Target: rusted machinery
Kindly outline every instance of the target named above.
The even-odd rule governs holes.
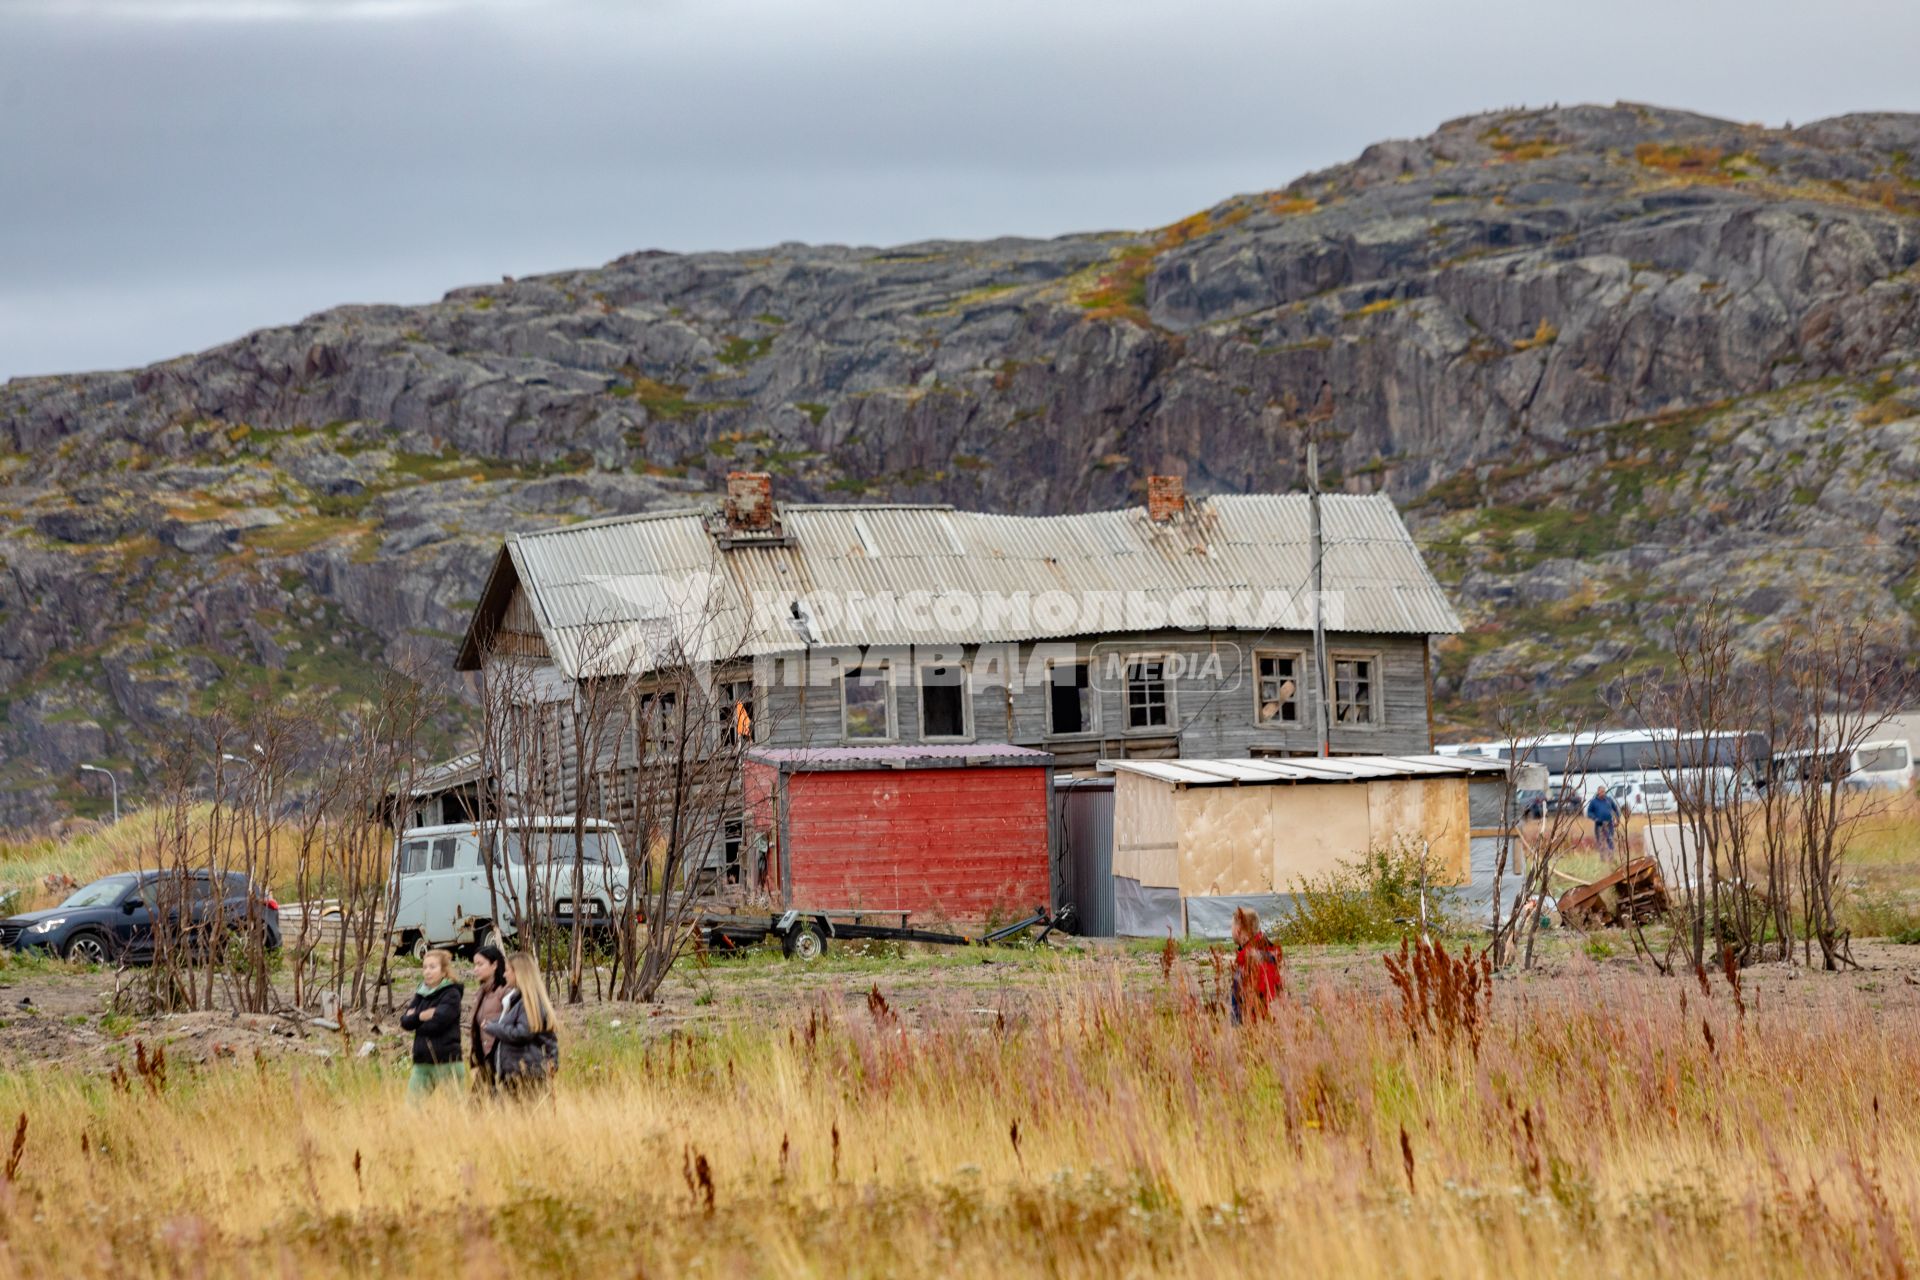
[[[1568,891],[1561,896],[1558,906],[1563,920],[1576,927],[1595,928],[1647,922],[1665,914],[1669,905],[1667,891],[1656,860],[1651,857],[1639,857],[1629,861],[1620,868],[1590,883]]]

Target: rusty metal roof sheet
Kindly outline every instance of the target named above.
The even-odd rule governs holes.
[[[748,656],[817,647],[1006,642],[1155,629],[1137,624],[1144,613],[1205,599],[1192,630],[1262,629],[1215,621],[1203,612],[1235,597],[1293,602],[1284,629],[1302,629],[1310,615],[1309,505],[1306,495],[1220,495],[1191,501],[1185,515],[1161,525],[1142,508],[1052,517],[1009,516],[912,505],[782,505],[778,512],[785,538],[777,543],[718,545],[704,508],[617,518],[512,536],[505,547],[556,658],[570,675],[597,665],[626,671],[649,668],[647,628],[668,637],[696,627],[710,656]],[[1332,494],[1323,500],[1328,628],[1337,633],[1453,634],[1461,625],[1387,496]],[[912,603],[914,618],[879,607],[887,601]],[[623,639],[609,640],[609,623],[626,629]]]
[[[1054,755],[1043,750],[1002,743],[988,742],[963,744],[896,744],[856,747],[791,748],[765,748],[748,751],[747,759],[782,767],[788,771],[902,769],[957,767],[1044,766],[1052,764]]]

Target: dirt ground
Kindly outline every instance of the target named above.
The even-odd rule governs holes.
[[[567,1030],[575,1035],[632,1034],[651,1037],[781,1017],[826,1001],[863,1001],[876,986],[907,1023],[932,1013],[1016,1014],[1071,975],[1093,969],[1141,991],[1163,984],[1163,958],[1154,948],[1066,939],[1031,951],[959,952],[930,948],[863,953],[850,949],[808,966],[762,955],[711,962],[683,961],[653,1005],[596,1000],[590,981],[586,1002],[562,1009]],[[246,1014],[223,1007],[188,1013],[136,1016],[116,1011],[116,992],[137,988],[142,975],[18,960],[0,966],[0,1070],[57,1068],[103,1074],[133,1055],[135,1045],[165,1046],[170,1063],[210,1064],[228,1060],[370,1057],[399,1066],[408,1059],[410,1035],[398,1028],[397,1013],[349,1014],[344,1027],[324,1026],[315,1013]],[[1633,957],[1625,935],[1601,935],[1600,946],[1545,934],[1532,971],[1498,975],[1494,1005],[1568,1006],[1641,995],[1671,1000],[1680,988],[1697,993],[1696,980],[1659,976],[1647,961]],[[1741,976],[1748,1007],[1773,1012],[1859,1001],[1877,1009],[1920,1005],[1920,947],[1863,941],[1853,945],[1859,969],[1833,973],[1782,963],[1754,966]],[[1300,948],[1286,953],[1287,983],[1296,993],[1336,987],[1388,992],[1380,948]],[[1206,950],[1185,949],[1177,959],[1188,980],[1205,990],[1214,964]],[[401,968],[396,1003],[403,1003],[416,975]],[[1718,973],[1709,976],[1714,1000],[1731,998]]]

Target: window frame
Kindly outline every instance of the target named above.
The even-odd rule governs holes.
[[[722,736],[723,744],[730,747],[752,746],[759,737],[759,710],[755,685],[750,677],[743,679],[723,679],[718,682]],[[748,734],[743,740],[737,731],[737,707],[742,701],[746,704],[750,721]],[[745,689],[745,697],[740,696],[741,689]]]
[[[670,731],[675,727],[675,718],[682,713],[678,698],[678,688],[655,687],[640,692],[633,703],[628,727],[629,745],[636,761],[651,761],[663,758],[662,744],[674,736]]]
[[[946,662],[916,663],[914,670],[916,694],[916,709],[919,720],[920,741],[927,743],[968,743],[976,740],[976,733],[971,681],[971,663],[963,662]],[[929,687],[923,677],[927,671],[957,668],[960,674],[958,686],[961,700],[962,732],[958,735],[935,735],[928,732],[925,699],[925,690]]]
[[[1331,701],[1328,719],[1333,730],[1343,729],[1367,731],[1383,728],[1382,665],[1380,654],[1376,651],[1339,651],[1329,653],[1328,691]],[[1340,662],[1368,662],[1367,690],[1369,719],[1362,721],[1343,721],[1339,717],[1341,702],[1339,675]]]
[[[1251,650],[1253,698],[1253,722],[1256,728],[1283,730],[1305,725],[1306,695],[1309,689],[1306,680],[1306,657],[1304,651],[1284,649],[1268,648]],[[1295,672],[1292,677],[1295,687],[1293,698],[1294,714],[1290,720],[1283,715],[1270,720],[1261,718],[1261,710],[1264,702],[1260,661],[1268,657],[1293,659]]]
[[[1044,661],[1043,687],[1045,692],[1043,703],[1043,721],[1044,737],[1075,740],[1099,737],[1101,732],[1101,699],[1098,687],[1094,681],[1094,658],[1090,657],[1050,658]],[[1055,685],[1053,674],[1055,667],[1077,666],[1086,672],[1087,682],[1084,687],[1088,695],[1086,702],[1091,711],[1090,724],[1078,730],[1064,731],[1057,728],[1054,722],[1053,693]]]
[[[896,701],[897,693],[895,664],[891,658],[867,659],[857,666],[843,669],[839,678],[839,698],[841,710],[841,741],[848,744],[897,742],[899,731]],[[885,734],[879,737],[869,736],[853,737],[849,731],[849,705],[847,697],[848,684],[856,675],[875,665],[884,672],[884,677],[879,683],[884,686]]]
[[[1124,732],[1131,735],[1156,736],[1177,733],[1179,723],[1177,711],[1175,682],[1170,673],[1171,655],[1162,651],[1142,651],[1126,655],[1123,667],[1121,698]],[[1165,722],[1160,724],[1135,725],[1132,720],[1132,670],[1135,665],[1149,662],[1158,663],[1162,669],[1157,683],[1162,687]]]
[[[430,862],[432,836],[419,836],[421,837],[402,838],[396,851],[396,874],[402,877],[424,874]],[[410,865],[409,858],[415,845],[418,849],[418,860]]]

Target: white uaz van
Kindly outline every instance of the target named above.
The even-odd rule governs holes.
[[[574,915],[576,853],[580,854],[581,911],[589,926],[608,927],[628,900],[629,874],[621,844],[612,823],[586,819],[576,839],[574,818],[557,816],[499,820],[484,827],[492,852],[492,890],[481,857],[482,826],[473,822],[410,829],[397,836],[390,882],[396,898],[393,932],[396,949],[421,954],[433,947],[472,948],[497,931],[503,939],[515,936],[523,919],[545,919],[570,928]]]

